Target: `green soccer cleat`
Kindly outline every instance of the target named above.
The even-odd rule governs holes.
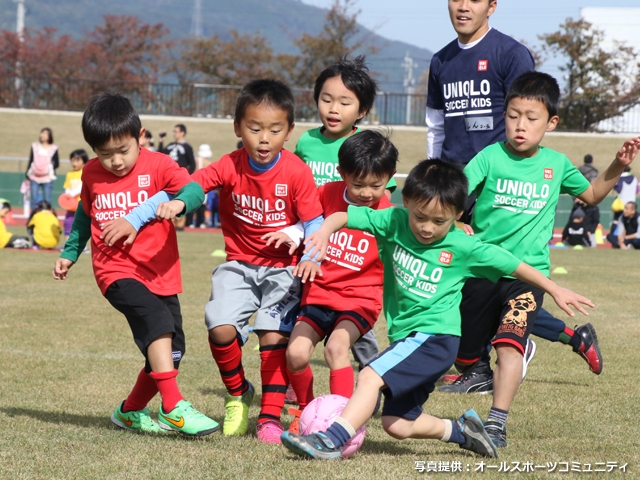
[[[165,433],[155,421],[150,416],[150,411],[147,407],[142,410],[136,411],[123,412],[122,409],[124,402],[121,403],[116,409],[111,416],[111,421],[117,426],[124,429],[139,433],[158,434],[163,434]]]
[[[161,428],[171,431],[176,431],[185,435],[192,436],[202,436],[207,435],[219,430],[220,426],[218,423],[196,410],[189,401],[181,400],[174,409],[167,413],[164,412],[161,405],[159,412],[159,424]]]
[[[223,431],[224,435],[242,435],[247,432],[248,424],[248,420],[249,408],[255,395],[255,391],[252,383],[247,380],[249,386],[246,392],[239,396],[233,396],[227,393],[225,397],[225,416],[223,426]]]

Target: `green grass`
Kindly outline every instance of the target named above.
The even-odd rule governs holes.
[[[226,438],[219,432],[195,441],[175,435],[159,438],[135,435],[112,426],[109,418],[116,405],[126,397],[143,363],[125,320],[101,295],[92,276],[90,255],[83,255],[65,282],[54,282],[51,272],[57,253],[0,250],[2,314],[0,318],[2,368],[0,372],[0,478],[285,478],[290,479],[369,478],[423,478],[414,469],[414,461],[459,462],[473,470],[482,459],[449,444],[420,440],[396,441],[382,431],[379,415],[367,423],[367,440],[359,453],[349,461],[321,463],[298,460],[282,447],[260,444],[254,433],[259,401],[255,402],[250,413],[250,434],[237,438]],[[570,273],[552,278],[592,299],[598,305],[588,318],[597,329],[604,358],[604,372],[598,377],[589,372],[586,363],[566,346],[537,339],[538,351],[512,408],[509,423],[509,448],[500,452],[500,459],[485,462],[496,467],[500,462],[532,462],[538,466],[553,462],[628,462],[628,478],[640,477],[640,430],[635,415],[638,399],[637,346],[640,333],[636,285],[640,284],[640,256],[636,251],[582,250],[552,250],[552,266],[564,266]],[[186,232],[179,234],[184,292],[180,295],[188,347],[178,380],[185,397],[203,412],[222,422],[224,390],[208,348],[202,308],[208,299],[211,271],[222,259],[209,256],[214,249],[224,248],[221,234]],[[437,416],[453,418],[471,406],[485,417],[491,404],[491,396],[453,396],[434,392],[424,410]],[[259,358],[254,335],[243,349],[245,371],[260,393]],[[316,395],[328,393],[328,371],[318,350],[313,359]],[[536,474],[518,473],[517,478],[566,478],[540,469]],[[382,347],[387,345],[383,320],[375,326]],[[504,478],[495,469],[476,477]],[[584,317],[567,320],[568,325],[585,323]],[[155,416],[160,402],[155,397],[150,406]],[[546,300],[550,312],[559,314],[552,300]],[[9,227],[18,234],[23,228]]]

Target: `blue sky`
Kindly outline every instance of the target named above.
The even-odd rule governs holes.
[[[389,39],[398,40],[426,48],[435,52],[455,38],[455,34],[449,20],[446,0],[374,0],[360,0],[354,3],[360,11],[359,22],[366,27]],[[532,1],[516,0],[499,0],[497,9],[490,19],[490,25],[505,33],[534,46],[539,44],[538,35],[557,31],[560,24],[570,17],[577,19],[580,15],[580,7],[640,7],[640,0],[536,0]],[[537,68],[556,76],[562,75],[557,68],[559,61],[552,59]],[[304,3],[328,9],[333,4],[333,0],[300,0]]]

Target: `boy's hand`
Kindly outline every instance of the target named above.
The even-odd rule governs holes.
[[[281,231],[277,231],[275,232],[271,232],[266,234],[261,237],[262,240],[266,240],[266,246],[272,245],[270,244],[274,242],[274,248],[278,248],[283,244],[289,247],[289,255],[293,255],[299,246],[285,233]]]
[[[300,263],[295,267],[293,271],[293,275],[301,278],[301,282],[304,283],[308,280],[312,283],[317,275],[322,276],[322,271],[320,266],[314,262],[309,260],[305,260]]]
[[[185,203],[180,200],[172,200],[168,202],[160,203],[157,209],[156,214],[156,219],[165,219],[169,220],[173,219],[184,211],[185,207]]]
[[[622,165],[627,166],[631,164],[635,158],[637,154],[640,149],[640,137],[637,137],[626,141],[616,154],[616,160],[622,164]]]
[[[473,236],[474,235],[474,231],[471,225],[463,223],[464,222],[456,222],[456,227],[464,231],[465,234],[469,236]]]
[[[569,306],[570,305],[574,306],[580,312],[588,316],[589,314],[581,304],[594,308],[595,306],[590,300],[566,288],[559,287],[557,291],[552,294],[554,300],[557,305],[570,316],[573,317],[574,313]]]
[[[102,232],[100,236],[107,246],[112,246],[123,237],[128,237],[123,241],[123,246],[131,245],[134,241],[137,235],[137,232],[133,226],[126,220],[122,217],[121,217],[113,221],[107,222],[102,228]]]
[[[53,272],[54,279],[59,280],[65,280],[67,276],[69,269],[75,264],[72,261],[64,258],[58,258],[56,261]]]
[[[328,246],[329,236],[323,235],[321,231],[321,228],[307,237],[304,242],[305,248],[303,253],[309,256],[312,260],[319,262],[323,261],[326,257],[326,253]]]

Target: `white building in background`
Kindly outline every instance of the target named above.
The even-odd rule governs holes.
[[[640,8],[604,7],[585,7],[580,10],[581,18],[591,23],[593,27],[604,32],[605,38],[602,46],[604,50],[611,51],[615,46],[614,41],[623,42],[628,46],[633,48],[636,52],[640,53]],[[600,123],[598,127],[605,131],[632,133],[640,132],[640,106],[627,112],[623,115]]]

